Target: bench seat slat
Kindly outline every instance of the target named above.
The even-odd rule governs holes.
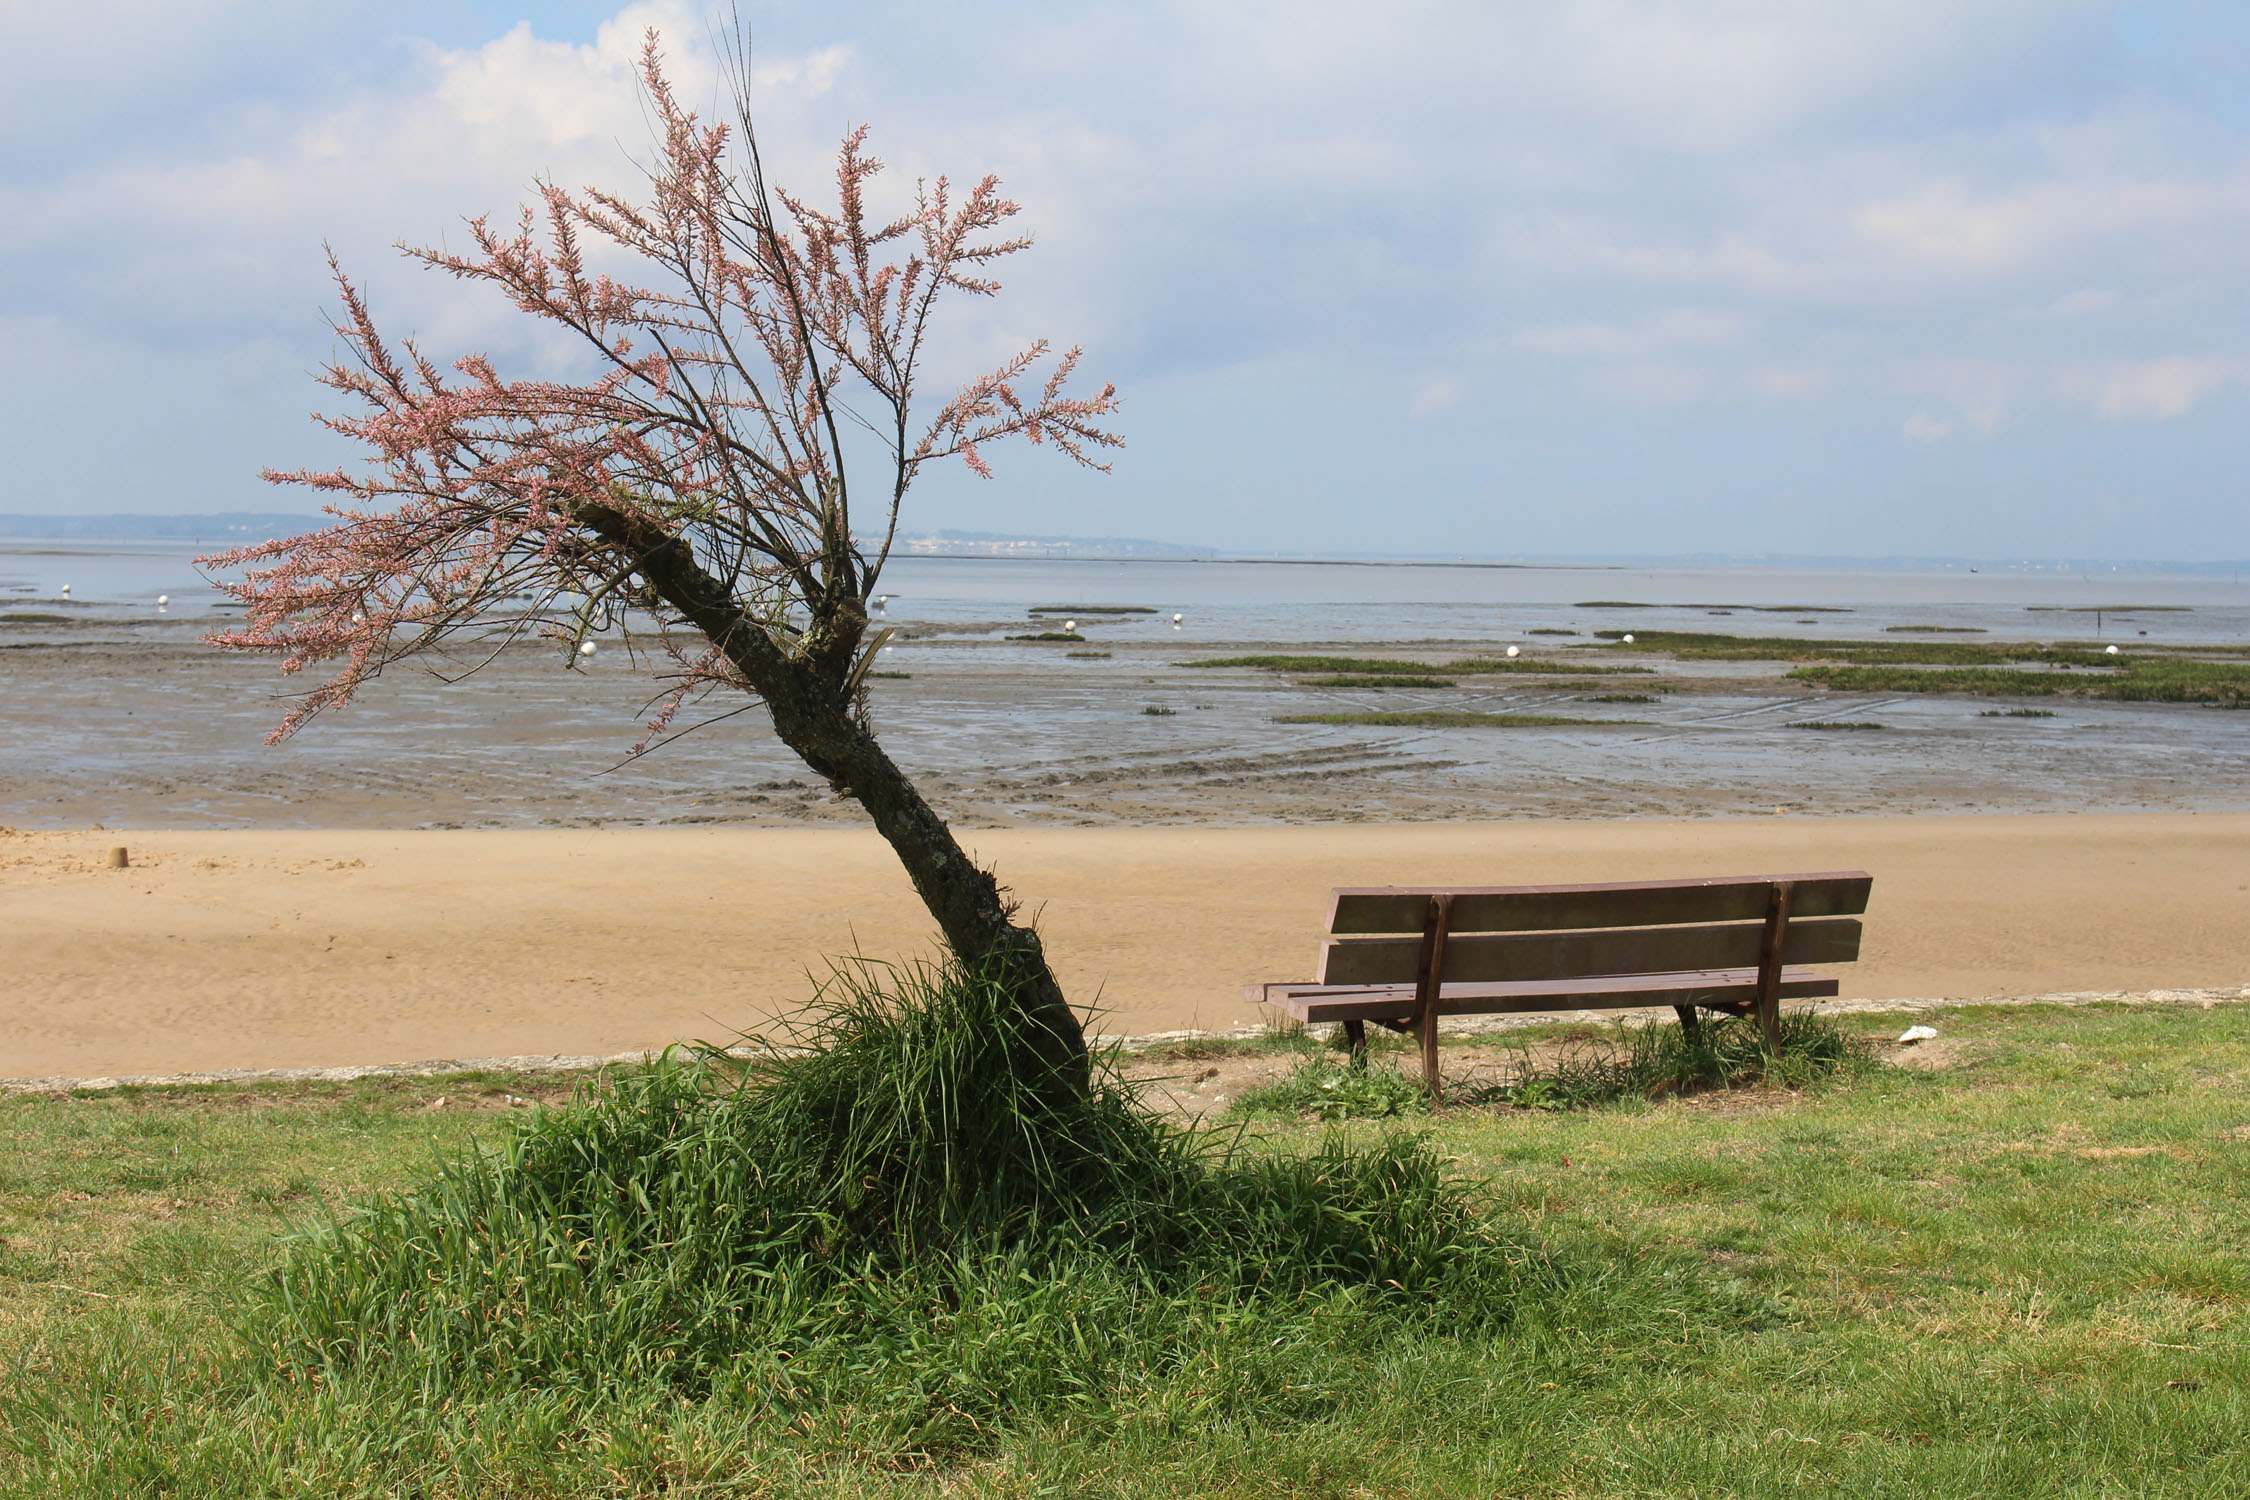
[[[1452,895],[1451,933],[1462,934],[1751,921],[1763,918],[1772,882],[1793,881],[1792,919],[1864,914],[1873,878],[1865,872],[1848,871],[1746,878],[1739,877],[1652,882],[1502,887],[1395,887],[1341,888],[1332,893],[1328,931],[1335,934],[1420,933],[1429,896]]]
[[[1449,940],[1444,955],[1444,982],[1531,981],[1755,966],[1760,958],[1762,923],[1659,928],[1457,935]],[[1346,937],[1324,939],[1317,974],[1324,984],[1381,984],[1409,981],[1415,976],[1420,937]],[[1792,965],[1852,962],[1858,957],[1862,925],[1856,918],[1818,918],[1788,923],[1780,961]]]
[[[1756,999],[1757,969],[1749,967],[1590,977],[1560,980],[1446,983],[1439,992],[1439,1015],[1503,1014],[1586,1009],[1612,1009],[1690,1004],[1733,1009]],[[1411,982],[1370,985],[1276,983],[1248,985],[1247,999],[1275,1007],[1305,1023],[1404,1020],[1414,1015],[1415,989]],[[1782,999],[1824,998],[1839,994],[1839,981],[1799,967],[1782,971]]]

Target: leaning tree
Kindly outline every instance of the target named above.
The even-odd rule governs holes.
[[[963,386],[933,412],[916,406],[936,310],[954,294],[993,295],[992,263],[1029,245],[1001,228],[1018,210],[991,176],[957,196],[944,177],[919,184],[910,212],[873,217],[866,192],[881,167],[855,130],[840,147],[833,209],[767,184],[750,115],[748,68],[733,59],[733,126],[706,123],[677,103],[650,32],[640,66],[657,138],[643,200],[543,183],[510,232],[470,220],[471,253],[406,248],[422,264],[501,289],[522,313],[575,334],[586,380],[506,378],[481,354],[442,368],[411,342],[386,343],[361,293],[330,256],[344,311],[334,326],[347,352],[319,377],[355,408],[320,421],[369,450],[368,470],[268,472],[267,479],[326,491],[335,525],[202,561],[241,575],[219,585],[247,608],[238,627],[211,638],[222,649],[280,654],[284,673],[336,663],[274,731],[274,740],[344,703],[389,664],[464,640],[542,633],[571,653],[601,621],[645,632],[662,679],[644,748],[668,734],[683,706],[716,691],[764,703],[777,736],[838,792],[855,798],[896,852],[952,951],[1005,972],[1048,1063],[1083,1078],[1084,1036],[1032,929],[878,742],[869,718],[866,679],[885,632],[870,633],[869,603],[894,543],[904,496],[926,466],[955,458],[985,476],[985,449],[1018,436],[1099,469],[1090,451],[1114,446],[1115,392],[1067,393],[1080,354],[1037,343]]]

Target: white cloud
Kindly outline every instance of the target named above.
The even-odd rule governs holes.
[[[1455,407],[1461,400],[1463,393],[1461,388],[1454,380],[1439,378],[1427,382],[1417,390],[1410,405],[1409,416],[1417,421],[1438,415]]]
[[[1088,344],[1088,372],[1139,393],[1170,381],[1201,396],[1165,414],[1131,406],[1129,467],[1304,443],[1322,392],[1352,391],[1372,446],[1475,395],[1477,418],[1416,429],[1420,496],[1479,494],[1497,446],[1528,494],[1608,462],[1652,505],[1676,475],[1725,472],[1748,489],[1794,452],[1832,486],[1899,456],[1892,437],[1990,436],[1996,460],[2054,463],[2042,436],[2067,421],[2113,445],[2150,440],[2145,424],[2207,407],[2250,366],[2242,309],[2250,303],[2250,130],[2209,99],[2230,97],[2192,18],[2152,50],[2121,46],[2113,0],[1906,0],[1880,7],[1802,5],[1801,0],[1562,0],[1538,7],[1440,0],[1383,8],[1324,0],[1059,8],[1000,0],[979,13],[870,0],[760,13],[757,108],[774,180],[821,194],[842,130],[867,119],[899,195],[923,172],[1001,173],[1040,247],[1006,267],[1010,296],[947,327],[948,362],[977,364],[1035,334]],[[386,328],[418,331],[436,354],[487,346],[509,366],[560,356],[495,299],[401,265],[390,244],[459,238],[462,213],[511,214],[535,175],[630,188],[647,133],[631,69],[643,25],[658,22],[688,100],[714,102],[704,0],[648,0],[562,39],[547,16],[492,36],[462,0],[406,0],[414,9],[293,7],[280,0],[110,0],[101,8],[17,7],[1,20],[0,318],[49,318],[135,384],[132,349],[216,380],[248,351],[285,369],[291,394],[233,418],[296,438],[325,337],[324,239],[368,282]],[[2212,471],[2239,471],[2239,445],[2197,424]],[[1619,405],[1698,404],[1670,432]],[[23,412],[0,417],[0,442],[40,440]],[[1270,390],[1219,378],[1250,369],[1293,372]],[[0,349],[20,387],[31,355]],[[1820,402],[1819,423],[1776,404]]]
[[[1702,370],[1670,363],[1630,363],[1608,370],[1597,381],[1598,387],[1627,401],[1653,405],[1687,405],[1703,399],[1710,387],[1710,377]]]
[[[1497,6],[1462,0],[1412,8],[1428,27],[1403,24],[1400,10],[1307,4],[1225,7],[1253,13],[1276,40],[1303,33],[1352,45],[1322,48],[1350,65],[1419,44],[1419,68],[1441,80],[1471,72],[1481,76],[1501,110],[1672,153],[1704,155],[1750,149],[1853,114],[1908,89],[1940,98],[1971,87],[1980,54],[2021,55],[2035,37],[2071,28],[2100,9],[2082,0],[2049,0],[2043,4],[1895,0],[1882,6],[1807,5],[1790,0],[1736,0],[1685,7],[1662,0],[1577,0],[1573,3]]]
[[[1790,294],[1805,287],[1818,271],[1801,258],[1737,227],[1684,240],[1636,222],[1618,225],[1598,224],[1578,215],[1558,214],[1535,226],[1518,226],[1508,233],[1507,246],[1512,258],[1534,272],[1577,280],[1656,286],[1710,288],[1756,295]]]
[[[1745,321],[1733,312],[1698,308],[1674,308],[1630,325],[1611,322],[1590,322],[1524,329],[1514,340],[1521,347],[1548,354],[1597,359],[1645,359],[1665,352],[1722,346],[1738,338]]]
[[[2056,318],[2074,318],[2098,315],[2116,308],[2121,300],[2116,290],[2107,288],[2080,287],[2063,294],[2038,312],[2044,315]]]
[[[475,48],[410,47],[411,66],[376,83],[250,127],[229,149],[179,162],[123,151],[98,168],[36,186],[0,184],[1,247],[12,256],[52,256],[61,266],[60,300],[87,318],[158,342],[228,336],[239,331],[304,338],[329,302],[320,246],[333,244],[351,274],[372,286],[390,325],[402,304],[433,343],[519,337],[522,321],[486,293],[449,286],[399,264],[393,243],[462,244],[462,219],[481,213],[508,225],[539,179],[632,190],[651,142],[637,71],[646,30],[661,31],[667,72],[683,102],[710,110],[719,86],[700,13],[688,0],[647,0],[624,7],[582,44],[541,39],[526,22]],[[773,107],[769,157],[798,182],[828,171],[802,124],[850,63],[849,47],[832,46],[797,55],[762,56],[755,77]]]
[[[1749,388],[1757,394],[1773,400],[1802,402],[1816,400],[1830,393],[1837,383],[1834,370],[1818,367],[1768,365],[1752,370],[1748,378]]]
[[[2186,416],[2207,397],[2227,383],[2243,378],[2244,362],[2230,358],[2176,356],[2145,360],[2123,361],[2097,367],[2081,366],[2064,371],[2057,383],[2064,394],[2112,421],[2161,421]]]
[[[2025,371],[2013,363],[1976,358],[1952,358],[1917,362],[1908,370],[1902,383],[1911,392],[1926,399],[1933,397],[1949,411],[1945,419],[1949,431],[1967,431],[1990,437],[2015,415],[2028,384]]]
[[[2224,200],[2214,200],[2213,184],[2143,179],[2066,180],[2037,182],[2006,193],[1978,194],[1957,177],[1928,182],[1905,195],[1862,205],[1850,216],[1853,229],[1869,243],[1909,261],[1948,273],[1979,273],[2010,270],[2096,239],[2162,234],[2211,214]]]

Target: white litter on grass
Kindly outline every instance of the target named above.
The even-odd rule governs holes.
[[[1898,1042],[1903,1045],[1910,1045],[1938,1038],[1938,1033],[1935,1028],[1925,1025],[1914,1025],[1906,1029],[1898,1038]]]

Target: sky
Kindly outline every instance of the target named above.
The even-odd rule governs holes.
[[[956,377],[1035,336],[1086,347],[1085,370],[1120,387],[1126,448],[1103,476],[1026,447],[996,453],[997,478],[932,473],[909,501],[907,528],[1140,537],[1240,551],[1493,556],[1759,554],[2216,560],[2250,558],[2250,5],[2039,0],[1889,0],[1887,4],[1215,0],[969,4],[748,3],[760,131],[774,178],[817,192],[842,134],[864,122],[896,196],[922,176],[999,174],[1038,244],[1008,264],[1001,298],[954,306],[944,352]],[[261,484],[259,470],[352,458],[308,420],[326,396],[311,376],[335,351],[324,244],[368,287],[378,322],[443,358],[488,351],[508,374],[570,373],[568,352],[497,300],[404,262],[397,243],[461,243],[465,217],[510,214],[538,179],[630,189],[648,140],[631,61],[652,25],[688,100],[717,103],[709,5],[423,0],[352,6],[284,0],[94,0],[0,11],[0,512],[310,510],[310,496]]]

